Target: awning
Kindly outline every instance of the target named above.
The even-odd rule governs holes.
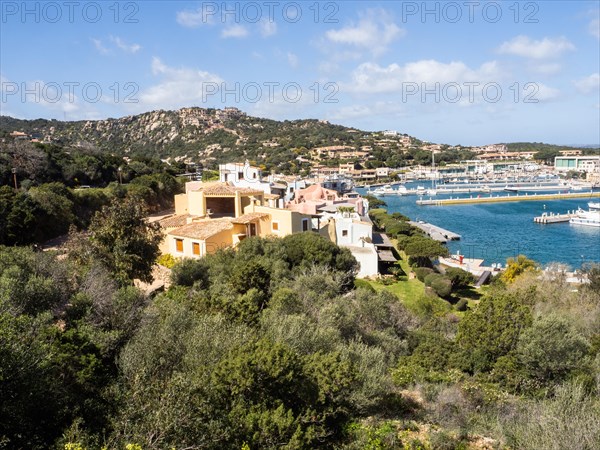
[[[379,250],[378,253],[378,257],[379,261],[393,263],[397,261],[396,257],[393,255],[392,251],[388,250]]]

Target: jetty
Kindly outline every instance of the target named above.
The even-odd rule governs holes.
[[[465,198],[458,198],[417,200],[416,205],[425,206],[431,205],[436,206],[485,203],[515,202],[526,201],[542,201],[566,199],[587,198],[596,198],[600,197],[600,192],[589,191],[591,192],[562,193],[548,194],[502,195],[497,195],[481,196]]]
[[[534,223],[546,224],[561,223],[568,222],[572,218],[577,217],[577,214],[574,212],[567,212],[566,214],[544,213],[540,216],[534,217]]]
[[[454,240],[460,240],[461,236],[457,234],[432,224],[419,221],[420,222],[408,221],[409,224],[420,229],[430,236],[431,238],[435,240],[443,243]]]

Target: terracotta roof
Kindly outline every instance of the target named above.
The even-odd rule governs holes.
[[[246,224],[271,216],[267,213],[262,213],[256,212],[254,213],[248,213],[241,216],[237,218],[231,220],[232,223],[239,224]]]
[[[210,219],[208,220],[204,220],[191,223],[171,231],[167,234],[174,236],[201,240],[205,240],[223,231],[233,229],[233,225],[230,219]]]
[[[212,183],[207,183],[200,186],[197,190],[202,191],[207,195],[217,195],[234,196],[238,192],[242,194],[263,194],[263,190],[249,188],[235,187],[233,184],[225,182],[216,182]]]
[[[181,227],[187,224],[187,219],[192,216],[188,214],[183,215],[174,215],[163,219],[158,222],[162,228],[174,228]]]

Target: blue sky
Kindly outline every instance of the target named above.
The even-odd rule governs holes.
[[[600,11],[598,1],[491,2],[487,1],[431,2],[394,1],[344,2],[179,2],[175,1],[113,2],[17,2],[1,0],[0,28],[1,113],[21,118],[94,119],[125,116],[156,109],[175,109],[188,106],[216,107],[235,106],[252,115],[277,119],[316,118],[368,130],[394,129],[432,142],[469,145],[521,141],[540,141],[561,144],[600,144]]]

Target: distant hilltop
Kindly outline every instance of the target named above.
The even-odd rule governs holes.
[[[279,166],[293,163],[297,160],[308,163],[315,155],[315,149],[337,146],[354,149],[344,155],[364,154],[374,161],[373,166],[382,165],[397,167],[405,163],[426,164],[431,158],[424,153],[455,152],[454,159],[466,159],[473,156],[499,155],[517,151],[534,152],[543,149],[565,150],[571,148],[538,143],[522,143],[494,144],[478,147],[453,146],[427,142],[395,130],[385,130],[373,132],[332,124],[324,120],[308,119],[288,121],[279,121],[249,116],[234,106],[221,109],[189,107],[172,111],[158,110],[130,116],[97,120],[65,121],[40,119],[22,120],[0,115],[0,139],[25,140],[108,152],[122,156],[142,156],[194,161],[206,163],[239,160],[270,161]]]

